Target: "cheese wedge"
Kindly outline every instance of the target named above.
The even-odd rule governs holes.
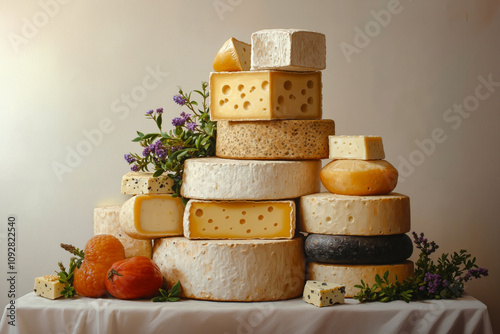
[[[329,136],[329,159],[349,159],[372,160],[378,160],[386,158],[381,137],[377,136]]]
[[[338,303],[342,304],[344,303],[345,287],[344,285],[335,283],[318,281],[308,280],[305,285],[303,293],[303,300],[309,303],[318,307],[330,306]]]
[[[121,191],[122,194],[132,195],[143,194],[171,194],[175,192],[171,189],[174,184],[173,179],[164,174],[158,177],[153,177],[153,173],[145,172],[129,172],[123,176],[122,180]]]
[[[213,68],[216,72],[231,71],[246,71],[250,70],[251,58],[251,45],[240,41],[233,38],[231,38],[226,41],[218,52],[213,62]]]
[[[46,276],[36,277],[35,279],[34,292],[38,295],[53,300],[59,298],[63,296],[62,292],[65,287],[65,284],[59,282],[59,275],[44,275]]]

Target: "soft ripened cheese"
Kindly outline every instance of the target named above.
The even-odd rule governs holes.
[[[120,214],[120,223],[122,230],[132,238],[141,239],[151,239],[169,236],[178,236],[183,235],[182,221],[184,210],[184,206],[180,197],[174,197],[171,195],[165,195],[138,195],[131,198],[123,204]]]
[[[312,71],[326,69],[326,39],[324,34],[305,30],[295,29],[269,29],[258,31],[252,34],[252,51],[251,60],[252,70],[265,69],[274,69],[292,71]]]
[[[218,72],[229,71],[247,71],[250,69],[251,59],[251,45],[240,41],[234,38],[230,38],[230,39],[226,41],[218,52],[213,62],[213,69]]]
[[[297,198],[304,195],[318,192],[320,188],[319,175],[321,164],[321,160],[296,161],[237,160],[211,157],[209,158],[192,158],[186,160],[184,166],[183,181],[181,189],[181,195],[187,198],[217,200],[272,200]]]
[[[370,236],[375,235],[386,235],[406,233],[410,231],[410,197],[398,193],[376,196],[350,196],[327,193],[317,193],[301,197],[298,224],[301,231],[309,233]]]
[[[120,216],[121,206],[107,206],[94,209],[94,235],[103,234],[110,234],[118,238],[124,247],[126,257],[129,258],[135,256],[143,256],[151,258],[152,254],[152,244],[151,240],[143,240],[132,238],[123,231],[120,224]]]
[[[187,203],[184,215],[184,236],[191,239],[290,239],[294,237],[296,216],[295,202],[290,200],[288,201],[213,201],[191,200]]]
[[[386,158],[381,137],[377,136],[347,136],[341,135],[339,136],[329,136],[329,159],[349,159],[372,160],[378,160]]]
[[[344,303],[345,287],[344,285],[336,283],[308,280],[305,285],[303,293],[303,300],[309,303],[318,307],[330,306],[340,302],[340,304]]]
[[[325,120],[285,120],[263,121],[217,121],[216,155],[223,158],[246,159],[294,160],[323,159],[328,158],[328,136],[335,134],[335,124],[333,120],[323,119]]]
[[[354,265],[332,264],[323,264],[311,262],[308,263],[308,280],[324,281],[331,282],[337,282],[345,286],[345,297],[351,298],[361,290],[353,286],[360,284],[362,280],[371,286],[375,283],[375,277],[378,273],[382,278],[386,271],[389,271],[388,281],[395,282],[395,274],[400,283],[409,276],[413,274],[414,270],[414,265],[412,261],[406,261],[398,264],[380,265]]]
[[[211,120],[232,120],[236,121],[247,120],[299,119],[321,119],[322,113],[322,93],[321,72],[308,72],[304,73],[275,71],[250,71],[246,72],[236,72],[210,73]]]
[[[305,279],[305,269],[302,238],[298,238],[283,240],[194,240],[173,237],[154,240],[153,261],[159,266],[168,287],[179,281],[182,288],[181,297],[188,298],[219,301],[267,301],[289,299],[297,297],[302,294]]]
[[[322,183],[329,192],[337,194],[358,196],[387,194],[394,190],[397,184],[398,178],[398,172],[395,167],[385,160],[372,160],[368,161],[362,160],[333,160],[321,169],[320,178]]]
[[[44,275],[46,276],[37,277],[35,278],[34,291],[37,295],[53,300],[63,296],[62,292],[65,286],[65,284],[59,282],[59,275]]]
[[[129,172],[123,176],[122,180],[121,193],[129,195],[146,194],[170,194],[174,193],[172,187],[174,183],[173,179],[164,174],[158,177],[153,177],[153,173],[145,172]]]

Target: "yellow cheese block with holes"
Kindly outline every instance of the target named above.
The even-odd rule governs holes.
[[[232,72],[210,73],[211,120],[231,120],[235,121],[246,120],[302,119],[322,119],[322,95],[321,72],[295,72],[273,71],[246,71],[242,72]]]
[[[382,140],[381,136],[351,136],[339,135],[337,136],[329,136],[329,158],[333,160],[336,159],[348,159],[371,160],[377,160],[384,159],[385,157]]]
[[[131,198],[123,204],[120,213],[120,223],[122,230],[132,238],[141,239],[151,239],[170,236],[183,236],[183,231],[182,222],[184,211],[184,206],[180,197],[175,197],[165,194],[158,194],[156,195],[138,195]]]
[[[296,213],[294,201],[213,201],[191,200],[187,204],[184,216],[184,236],[191,239],[278,239],[282,238],[289,239],[293,238],[295,233]]]
[[[250,70],[251,60],[251,45],[240,41],[233,38],[228,39],[218,52],[213,62],[213,67],[216,72],[231,71],[246,71]]]
[[[374,160],[370,161],[360,160],[334,160],[322,168],[320,174],[320,178],[322,183],[328,191],[335,194],[363,196],[388,194],[396,187],[398,178],[398,172],[390,163],[384,160]]]

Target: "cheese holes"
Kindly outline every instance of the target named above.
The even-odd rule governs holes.
[[[216,226],[215,225],[214,230],[218,230],[218,226]]]
[[[255,86],[252,86],[250,90],[250,92],[251,94],[254,90],[255,92],[256,87],[255,89]]]
[[[246,215],[248,213],[246,211],[242,211],[242,215]]]
[[[302,89],[301,92],[302,95],[306,95],[306,89]]]
[[[308,105],[309,104],[312,104],[313,102],[313,98],[311,97],[310,96],[307,100]]]
[[[195,211],[195,215],[198,217],[202,217],[204,213],[202,209],[198,209]]]
[[[259,215],[258,218],[258,220],[263,220],[264,218],[264,216],[263,215]]]
[[[297,99],[296,98],[294,94],[290,94],[289,97],[289,99],[293,101],[293,100]]]
[[[275,209],[273,208],[275,207],[269,206],[267,210],[269,211],[267,212],[271,212]]]
[[[242,93],[241,96],[242,99],[245,98],[246,94],[244,93]]]
[[[249,229],[245,232],[249,234],[250,232],[251,234],[251,229]]]
[[[269,82],[267,81],[263,81],[262,86],[261,84],[262,90],[267,91],[269,90]]]
[[[242,84],[241,83],[238,87],[238,89],[240,92],[244,90],[244,85]]]
[[[314,87],[314,82],[312,80],[308,80],[307,85],[308,88],[311,89]]]
[[[289,80],[288,80],[284,82],[284,88],[287,90],[291,90],[292,88],[292,82]]]
[[[222,107],[225,103],[225,101],[224,100],[220,100],[219,105]]]
[[[301,107],[301,112],[306,113],[308,110],[308,105],[306,104],[302,104]]]
[[[228,85],[224,85],[222,88],[222,93],[225,95],[230,95],[232,90],[231,91],[231,87]]]
[[[209,223],[213,223],[213,219],[209,219],[208,222]]]
[[[280,95],[280,97],[279,95],[277,102],[278,100],[278,104],[280,104],[280,105],[284,103],[284,97]]]
[[[351,224],[354,220],[353,216],[348,216],[348,220]]]
[[[240,219],[240,224],[242,225],[246,223],[246,220],[244,219]]]
[[[250,110],[251,108],[251,103],[249,101],[245,101],[243,105],[243,108],[246,110]]]

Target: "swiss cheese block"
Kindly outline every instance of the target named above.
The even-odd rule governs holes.
[[[298,73],[275,71],[251,71],[247,72],[235,72],[211,73],[210,79],[211,115],[211,120],[262,120],[285,119],[321,119],[322,113],[322,95],[321,72]]]
[[[381,137],[377,136],[346,136],[343,135],[339,136],[329,136],[329,159],[349,159],[372,160],[378,160],[386,158]]]
[[[181,188],[181,195],[185,198],[219,200],[267,200],[290,199],[317,192],[320,190],[319,174],[321,166],[321,160],[297,161],[277,161],[224,159],[211,157],[209,158],[195,158],[187,159],[184,165],[183,182]]]
[[[141,239],[151,239],[169,236],[178,236],[183,235],[183,231],[182,222],[184,210],[184,206],[180,197],[174,197],[170,195],[161,194],[163,195],[138,195],[131,198],[124,203],[121,209],[120,216],[120,223],[122,230],[132,238]]]
[[[263,69],[275,69],[291,71],[312,71],[326,69],[326,39],[324,34],[300,29],[269,29],[259,31],[252,34],[252,51],[251,60],[252,70]]]
[[[388,281],[395,282],[395,274],[399,282],[401,282],[414,273],[414,265],[412,261],[406,261],[398,264],[378,265],[353,265],[331,264],[323,264],[311,262],[308,263],[308,280],[324,281],[337,282],[346,286],[346,290],[345,297],[351,298],[361,290],[353,286],[361,284],[361,280],[370,285],[374,285],[376,273],[382,277],[386,271],[389,271]]]
[[[143,256],[151,258],[152,254],[152,244],[151,240],[143,240],[132,238],[123,231],[120,224],[120,216],[121,206],[107,206],[94,209],[94,235],[103,234],[110,234],[118,238],[124,247],[126,257],[129,258],[135,256]]]
[[[229,38],[224,44],[218,52],[213,62],[213,69],[218,72],[227,71],[247,71],[250,69],[251,59],[251,45],[240,41],[234,38]]]
[[[190,200],[186,207],[184,215],[184,236],[191,239],[276,239],[285,238],[290,239],[294,237],[296,216],[295,201],[212,201]]]
[[[59,282],[59,275],[44,275],[46,276],[36,277],[35,279],[34,290],[35,294],[53,300],[59,298],[63,296],[62,292],[65,287],[65,284]]]
[[[146,194],[170,194],[174,193],[172,187],[174,183],[173,179],[164,174],[158,177],[153,177],[153,173],[145,172],[129,172],[123,176],[122,180],[121,193],[129,195]]]
[[[244,122],[224,121],[217,122],[216,155],[223,158],[246,159],[292,160],[323,159],[328,158],[328,136],[335,134],[335,124],[333,120],[285,120]]]
[[[330,306],[339,303],[341,304],[344,303],[345,287],[344,285],[335,283],[318,281],[308,280],[305,285],[303,293],[303,300],[309,303],[318,307]]]
[[[410,232],[410,197],[398,193],[376,196],[350,196],[327,193],[318,193],[300,197],[299,229],[303,232],[325,234],[356,235],[367,236],[400,234]]]
[[[159,267],[168,286],[172,286],[179,280],[182,288],[181,296],[185,298],[220,301],[269,301],[295,298],[301,295],[303,290],[305,277],[305,268],[302,242],[302,238],[283,240],[192,240],[178,237],[158,239],[154,241],[153,260]]]
[[[384,160],[372,160],[368,161],[362,160],[335,160],[323,167],[320,174],[321,182],[330,193],[359,196],[388,194],[396,187],[398,179],[398,172],[390,163]]]
[[[407,259],[412,255],[413,247],[412,241],[406,234],[402,234],[383,236],[360,236],[338,235],[310,234],[306,237],[305,246],[305,253],[308,259],[313,262],[344,264],[384,264],[401,262]]]

